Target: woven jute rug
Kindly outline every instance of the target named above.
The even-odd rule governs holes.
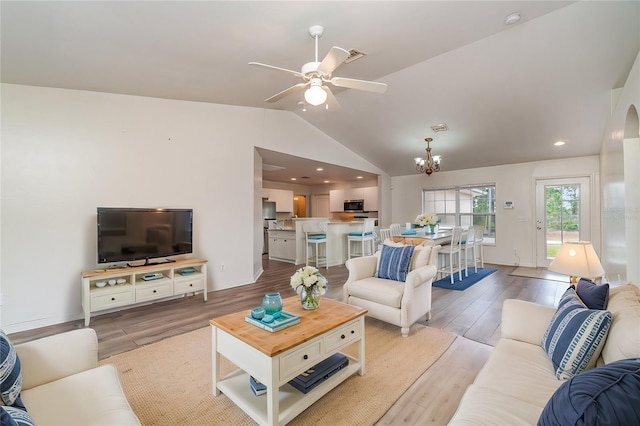
[[[100,364],[112,363],[117,366],[125,393],[133,409],[144,426],[189,424],[194,425],[252,425],[256,423],[223,394],[217,397],[213,396],[211,386],[211,329],[207,327],[102,360]],[[298,416],[289,425],[371,425],[379,419],[420,375],[443,354],[455,338],[455,334],[416,324],[412,327],[409,337],[402,338],[399,328],[367,317],[365,322],[366,350],[366,372],[364,376],[353,375]],[[224,358],[223,372],[232,372],[236,367]],[[356,356],[358,347],[353,345],[344,351]]]

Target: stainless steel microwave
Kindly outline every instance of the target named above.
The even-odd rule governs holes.
[[[344,212],[360,212],[364,211],[364,200],[345,200],[344,203]]]

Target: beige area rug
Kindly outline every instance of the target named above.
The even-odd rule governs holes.
[[[143,425],[176,425],[180,424],[203,425],[225,424],[232,425],[251,425],[256,423],[223,394],[215,398],[211,391],[211,331],[207,327],[102,360],[100,364],[112,363],[117,366],[124,390],[130,403]],[[393,404],[419,376],[441,356],[455,339],[455,334],[417,324],[412,327],[409,337],[402,339],[399,328],[366,317],[366,374],[362,376],[353,375],[293,420],[291,425],[371,425],[381,418]],[[233,371],[236,367],[224,358],[224,373]],[[356,356],[358,347],[353,345],[344,351]]]
[[[542,279],[569,283],[569,278],[568,276],[555,273],[545,268],[526,267],[518,266],[509,274],[513,276],[517,276]]]

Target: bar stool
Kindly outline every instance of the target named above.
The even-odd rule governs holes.
[[[374,234],[373,232],[375,224],[375,219],[365,219],[363,224],[362,231],[351,232],[347,236],[348,255],[348,259],[358,256],[373,255],[374,239]],[[359,244],[361,249],[359,253],[352,253],[351,247],[353,243]]]
[[[316,268],[321,267],[320,263],[324,263],[324,267],[328,268],[328,257],[327,230],[327,222],[311,222],[303,224],[303,231],[305,235],[306,244],[305,249],[305,265],[308,266],[311,260],[311,262],[315,263]],[[321,254],[321,247],[324,246],[324,248]],[[311,258],[309,256],[311,246]]]

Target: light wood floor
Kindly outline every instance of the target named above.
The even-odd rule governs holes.
[[[553,306],[567,287],[566,283],[542,279],[509,275],[516,267],[508,266],[484,265],[498,268],[497,272],[487,277],[465,291],[455,291],[433,287],[431,320],[420,322],[425,325],[450,331],[459,335],[442,357],[417,380],[379,421],[377,425],[407,425],[446,424],[452,416],[464,391],[484,364],[500,335],[500,320],[503,301],[511,297]],[[285,296],[294,295],[288,280],[298,267],[283,262],[269,261],[265,256],[263,263],[265,271],[256,283],[244,286],[209,293],[207,302],[203,302],[202,295],[182,298],[93,317],[90,325],[98,334],[100,360],[171,336],[207,326],[210,318],[257,306],[265,292],[279,291]],[[15,343],[83,327],[84,320],[71,322],[9,335]],[[321,271],[328,279],[330,286],[327,296],[342,301],[342,284],[346,281],[348,273],[344,266],[335,266]]]

